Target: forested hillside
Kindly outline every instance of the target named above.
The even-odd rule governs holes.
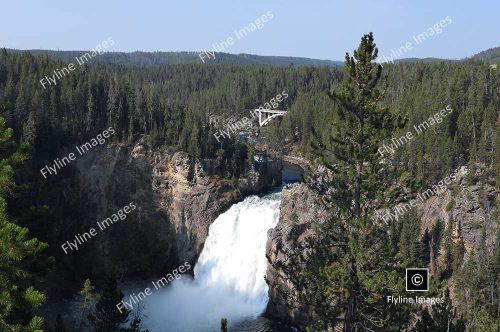
[[[446,171],[460,165],[467,164],[470,160],[483,162],[491,166],[495,165],[495,158],[498,154],[498,141],[494,142],[498,118],[498,87],[499,72],[480,62],[468,61],[464,62],[444,62],[432,64],[416,63],[402,63],[390,66],[384,66],[384,72],[380,83],[384,92],[383,105],[406,117],[406,126],[392,135],[397,139],[409,131],[414,131],[413,126],[419,124],[449,105],[453,111],[449,117],[413,139],[409,144],[403,144],[396,149],[394,160],[405,170],[409,172],[408,180],[414,184],[431,184],[443,177]],[[326,94],[321,89],[304,95],[299,95],[292,99],[294,102],[289,109],[290,113],[284,118],[280,126],[269,130],[274,132],[276,137],[288,137],[301,146],[303,150],[310,151],[313,138],[313,128],[320,137],[328,130],[328,125],[323,120],[331,105]]]
[[[343,64],[338,61],[312,59],[300,57],[274,56],[262,56],[251,54],[239,54],[221,53],[217,52],[209,59],[201,59],[198,52],[145,52],[137,51],[128,53],[122,52],[108,52],[95,59],[96,62],[130,66],[145,67],[172,64],[200,64],[204,61],[210,64],[230,64],[247,66],[252,65],[257,65],[283,67],[291,65],[298,66],[338,67]],[[46,56],[52,59],[64,61],[74,61],[76,56],[81,56],[86,51],[63,51],[41,50],[30,50],[29,52],[34,55]],[[8,52],[24,52],[24,51],[9,49]]]
[[[496,47],[481,52],[473,56],[472,59],[478,60],[493,64],[498,64],[500,61],[500,47]]]
[[[371,33],[362,37],[359,47],[345,61],[345,80],[318,98],[325,105],[318,108],[324,111],[311,121],[296,108],[284,117],[281,128],[276,126],[274,133],[301,142],[301,131],[309,130],[307,149],[315,166],[306,177],[306,185],[294,187],[285,193],[280,224],[272,232],[267,254],[272,267],[267,274],[275,300],[268,306],[270,313],[316,331],[497,331],[499,327],[498,313],[499,217],[497,206],[499,149],[500,143],[497,133],[499,120],[498,73],[487,64],[475,62],[403,63],[382,68],[374,62],[378,53]],[[441,303],[430,306],[416,306],[411,301],[395,303],[392,298],[407,299],[412,281],[407,275],[417,266],[428,268],[430,286],[422,290],[439,297]]]
[[[1,54],[0,102],[10,105],[9,113],[4,115],[18,137],[31,145],[34,159],[39,166],[56,157],[62,146],[67,146],[98,133],[111,126],[117,131],[113,139],[120,141],[131,141],[139,135],[148,135],[151,142],[175,146],[190,153],[195,157],[214,158],[218,146],[213,135],[214,128],[209,126],[208,114],[223,114],[235,110],[254,108],[265,103],[284,89],[292,96],[322,91],[340,78],[340,71],[327,68],[305,68],[241,67],[229,65],[177,65],[140,69],[128,69],[120,66],[103,64],[81,66],[75,72],[59,81],[57,85],[44,89],[39,82],[40,78],[65,65],[65,63],[33,56],[28,53],[10,54],[4,50]],[[293,98],[281,106],[287,108]],[[225,146],[231,146],[231,142],[227,142]]]
[[[219,128],[210,122],[210,116],[228,117],[242,110],[257,108],[284,91],[289,95],[278,107],[288,111],[284,117],[261,129],[262,144],[278,154],[300,155],[312,160],[316,158],[314,144],[319,142],[330,148],[333,144],[330,135],[333,126],[327,120],[336,108],[327,93],[332,88],[340,88],[346,76],[342,69],[333,67],[283,66],[294,59],[265,59],[266,66],[241,66],[243,57],[253,64],[261,64],[261,58],[241,56],[232,64],[170,64],[177,61],[176,55],[137,53],[125,59],[123,54],[114,54],[95,63],[82,65],[53,85],[43,87],[39,80],[68,65],[62,60],[53,60],[54,56],[71,62],[74,53],[54,53],[50,57],[0,50],[0,105],[4,105],[6,125],[13,129],[13,140],[29,145],[29,159],[26,166],[16,173],[18,180],[29,189],[15,196],[9,208],[16,217],[23,212],[16,199],[24,199],[34,206],[45,204],[52,182],[43,180],[38,170],[60,156],[65,149],[82,143],[111,127],[116,132],[109,140],[114,143],[135,142],[142,139],[155,146],[167,146],[199,159],[221,159],[224,167],[218,176],[229,179],[239,178],[248,172],[253,149],[233,137],[218,143],[213,134]],[[446,117],[387,154],[388,172],[380,175],[393,192],[398,185],[413,192],[436,184],[459,166],[478,167],[485,171],[484,179],[495,178],[497,191],[500,180],[500,136],[497,131],[500,120],[500,71],[481,61],[406,62],[384,65],[378,85],[381,95],[376,98],[390,115],[400,120],[399,129],[387,136],[385,144],[390,145],[391,137],[399,138],[447,107],[453,111]],[[46,223],[32,227],[37,238],[47,239],[55,231]],[[49,207],[44,218],[50,220],[55,208]],[[345,119],[337,117],[334,122],[341,127],[345,124]],[[195,63],[196,54],[186,54]],[[296,65],[319,64],[306,61]],[[221,57],[220,62],[233,62]],[[38,188],[30,193],[29,188]]]
[[[208,114],[227,114],[233,110],[251,109],[263,104],[283,90],[290,96],[279,106],[289,112],[280,125],[274,124],[264,130],[274,143],[287,137],[306,152],[310,151],[313,127],[320,137],[328,127],[322,119],[331,107],[325,92],[331,86],[335,86],[342,79],[343,71],[332,68],[294,67],[281,68],[261,67],[241,67],[229,65],[175,65],[141,69],[128,69],[120,66],[101,64],[83,66],[54,86],[44,89],[37,80],[55,69],[63,67],[65,63],[27,54],[10,54],[4,50],[0,55],[0,102],[11,105],[7,119],[17,136],[31,145],[39,162],[55,157],[60,147],[93,135],[111,126],[118,132],[113,138],[119,141],[131,140],[138,135],[149,135],[151,141],[174,146],[197,157],[214,158],[217,147],[213,135],[213,129],[208,123]],[[492,164],[495,150],[494,134],[498,113],[493,100],[497,93],[499,72],[480,62],[403,63],[385,66],[381,84],[385,93],[384,104],[395,112],[406,114],[407,126],[393,136],[399,136],[448,105],[454,110],[450,117],[396,150],[396,160],[405,163],[414,183],[431,182],[439,179],[443,170],[474,160]]]

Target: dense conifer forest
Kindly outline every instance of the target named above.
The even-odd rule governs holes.
[[[144,67],[173,64],[203,64],[198,52],[143,52],[137,51],[132,53],[116,52],[105,53],[92,62],[111,63],[120,65]],[[307,58],[279,56],[262,56],[250,54],[241,54],[217,53],[217,57],[206,61],[211,64],[231,64],[244,66],[255,65],[280,66],[285,67],[291,64],[298,66],[318,66],[337,67],[342,65],[340,61],[323,60],[319,60]],[[30,50],[29,52],[34,55],[47,56],[53,59],[64,61],[74,61],[76,56],[80,56],[86,52],[80,51],[62,51],[40,50]],[[7,51],[19,53],[24,51],[10,49]]]
[[[254,149],[235,137],[218,142],[213,135],[218,128],[209,120],[214,116],[225,118],[244,110],[258,108],[284,90],[289,96],[278,107],[288,111],[286,116],[261,129],[262,143],[278,156],[286,154],[298,155],[312,160],[317,158],[315,143],[330,147],[337,143],[330,137],[332,112],[340,107],[331,101],[328,91],[341,88],[347,77],[342,67],[280,66],[261,65],[255,60],[244,66],[233,64],[155,64],[148,58],[137,58],[131,63],[116,56],[114,60],[85,64],[52,85],[44,88],[39,79],[68,64],[47,55],[34,55],[28,52],[14,52],[3,49],[0,53],[0,99],[6,124],[0,130],[5,157],[0,176],[1,225],[12,233],[0,233],[0,239],[18,236],[24,241],[17,257],[24,261],[41,254],[49,268],[52,259],[45,254],[46,245],[35,240],[28,241],[24,232],[7,218],[6,202],[13,200],[8,212],[23,221],[24,225],[34,225],[30,234],[43,239],[50,239],[52,230],[49,223],[36,226],[32,219],[48,219],[44,189],[51,185],[41,178],[38,170],[62,154],[64,148],[80,144],[111,126],[116,132],[110,139],[112,143],[129,143],[144,139],[154,146],[167,146],[200,159],[223,158],[225,167],[219,176],[227,178],[237,178],[247,174]],[[441,61],[429,63],[415,61],[384,65],[378,83],[381,106],[399,122],[394,132],[387,132],[384,138],[387,145],[392,137],[400,137],[447,106],[453,110],[450,115],[396,149],[387,160],[391,167],[379,180],[394,191],[379,194],[398,197],[397,186],[403,186],[413,192],[434,185],[460,166],[483,169],[483,180],[495,179],[494,185],[499,191],[500,175],[500,137],[498,130],[500,119],[500,70],[482,59],[491,60],[494,56],[478,56],[473,59],[458,61]],[[484,293],[497,284],[500,252],[498,239],[494,249],[486,254],[476,253],[466,266],[461,266],[460,249],[449,244],[450,266],[448,271],[441,271],[440,282],[445,283],[451,274],[456,274],[459,285],[470,290],[467,305],[457,308],[469,322],[475,314],[480,317],[473,327],[481,329],[489,325],[498,327],[498,303],[492,303]],[[35,276],[43,269],[37,265],[30,266],[36,270],[19,283],[26,292],[24,297],[18,290],[10,290],[14,300],[23,297],[22,305],[11,311],[0,306],[0,323],[16,321],[33,329],[41,326],[41,319],[30,314],[45,298],[36,290],[45,287]],[[426,248],[411,235],[419,230],[418,218],[410,214],[406,217],[410,222],[393,225],[399,229],[395,244],[404,239],[413,244],[408,252],[395,245],[394,249],[400,261],[428,263]],[[27,266],[18,266],[0,274],[0,284],[4,283]],[[122,296],[111,280],[106,291],[113,300]],[[27,197],[34,207],[27,216],[18,203]],[[17,192],[12,185],[14,177],[25,190]],[[334,115],[332,120],[342,128],[344,118]],[[426,314],[422,313],[420,323],[424,332]],[[391,328],[396,331],[400,322],[392,322]],[[407,313],[392,318],[406,320]],[[447,230],[440,230],[445,240]],[[37,187],[37,191],[29,193],[29,189]]]
[[[257,108],[284,90],[290,95],[279,107],[289,111],[280,124],[274,123],[263,130],[271,145],[279,145],[285,139],[299,146],[304,153],[310,153],[314,130],[321,137],[328,127],[323,118],[332,107],[325,92],[332,86],[338,85],[344,75],[341,69],[322,67],[276,67],[186,64],[141,68],[104,64],[85,65],[50,88],[44,89],[39,82],[40,78],[58,68],[64,67],[65,63],[29,54],[10,53],[4,50],[0,53],[0,103],[9,106],[5,118],[14,131],[15,137],[32,146],[32,157],[39,165],[56,157],[60,148],[96,134],[111,126],[118,132],[112,138],[117,141],[131,141],[142,135],[147,135],[151,142],[173,146],[200,158],[215,158],[218,146],[213,134],[216,129],[209,124],[209,114],[228,115],[233,111]],[[394,160],[405,169],[414,185],[432,184],[444,176],[443,171],[477,160],[492,167],[495,163],[495,125],[498,120],[498,70],[492,69],[489,64],[478,61],[469,60],[457,62],[423,63],[403,63],[385,66],[381,80],[384,105],[406,117],[406,126],[399,132],[403,134],[447,106],[453,109],[451,116],[421,135],[417,135],[412,142],[397,149]]]

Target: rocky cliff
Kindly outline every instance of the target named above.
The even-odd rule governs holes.
[[[467,169],[461,168],[456,182],[447,189],[427,199],[415,207],[421,221],[421,237],[426,231],[431,232],[436,226],[438,222],[442,222],[445,229],[452,228],[452,240],[457,243],[462,243],[465,250],[463,264],[467,259],[470,252],[479,246],[482,234],[486,234],[486,245],[492,248],[499,229],[499,214],[494,202],[498,202],[498,194],[495,190],[493,180],[480,172],[467,176]],[[287,262],[291,251],[293,241],[303,242],[306,237],[313,235],[315,226],[328,218],[329,214],[320,200],[319,194],[303,184],[299,184],[283,191],[280,216],[278,224],[274,229],[269,231],[266,255],[269,261],[266,278],[268,282],[270,299],[266,313],[270,316],[297,326],[303,326],[308,320],[308,309],[300,304],[292,298],[282,299],[280,288],[294,295],[294,291],[286,280],[283,270],[274,268],[278,261]],[[432,274],[445,263],[444,246],[444,240],[437,244],[437,251],[431,254],[430,270]],[[448,285],[453,288],[454,281],[453,277],[448,280]]]
[[[266,310],[266,314],[272,317],[288,323],[295,326],[300,326],[307,322],[308,316],[308,311],[307,307],[290,298],[283,298],[281,288],[290,294],[294,294],[294,290],[286,280],[286,276],[283,270],[278,269],[274,267],[278,261],[282,261],[286,263],[294,241],[302,242],[308,237],[314,234],[315,230],[315,224],[328,218],[328,212],[321,202],[318,193],[312,190],[306,184],[295,184],[291,186],[283,189],[279,221],[276,227],[268,231],[268,239],[266,247],[266,256],[269,262],[266,277],[267,282],[269,286],[269,295],[270,299]]]
[[[81,278],[99,279],[108,274],[129,277],[144,277],[149,278],[153,275],[166,273],[180,262],[189,261],[193,266],[203,247],[210,225],[218,215],[248,194],[258,193],[281,181],[280,172],[275,169],[250,172],[248,177],[237,180],[222,179],[212,174],[211,163],[193,159],[185,153],[166,148],[153,147],[143,142],[132,144],[109,145],[80,156],[62,173],[50,179],[46,189],[59,194],[47,195],[53,200],[45,202],[50,206],[50,217],[60,231],[57,237],[49,240],[57,264],[62,264],[65,275],[52,276],[56,282],[72,282],[81,285]],[[59,246],[67,240],[72,240],[77,233],[81,234],[130,203],[134,202],[137,208],[128,215],[126,219],[118,221],[83,244],[77,249],[64,254]]]
[[[453,242],[461,245],[464,249],[463,262],[467,261],[471,252],[479,247],[484,234],[485,246],[493,249],[500,225],[500,220],[496,203],[499,197],[492,180],[485,177],[482,170],[478,170],[475,174],[469,174],[470,171],[463,167],[454,186],[438,195],[431,197],[416,207],[421,221],[421,236],[425,231],[430,232],[441,222],[444,229],[451,229],[451,235]],[[438,247],[436,252],[431,255],[430,270],[431,274],[435,273],[439,267],[445,265],[444,249],[442,243]],[[450,281],[450,285],[453,289],[453,276]]]

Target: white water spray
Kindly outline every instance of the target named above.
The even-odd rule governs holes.
[[[267,266],[265,251],[268,230],[276,226],[279,215],[280,193],[274,193],[260,198],[256,196],[247,197],[244,201],[234,205],[226,212],[220,215],[210,227],[208,237],[194,270],[195,280],[185,277],[172,283],[170,287],[153,294],[144,301],[145,326],[152,332],[163,331],[185,332],[202,331],[218,331],[220,327],[220,318],[227,318],[231,326],[240,321],[257,317],[264,311],[268,300],[268,288],[264,278]]]

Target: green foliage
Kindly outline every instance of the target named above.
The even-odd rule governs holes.
[[[138,51],[134,52],[107,52],[93,59],[92,62],[101,62],[133,67],[149,67],[167,64],[197,64],[202,63],[198,52],[145,52]],[[250,54],[238,54],[218,53],[215,59],[205,59],[205,64],[233,64],[243,66],[253,66],[257,65],[286,67],[291,65],[298,66],[340,66],[341,62],[337,61],[313,59],[309,58],[280,56],[262,56]],[[63,51],[41,50],[31,50],[30,52],[35,55],[46,55],[50,58],[69,62],[74,60],[76,56],[81,56],[81,51]],[[9,49],[8,52],[23,52],[18,50]]]
[[[310,307],[314,314],[314,323],[309,327],[313,330],[329,330],[340,324],[345,331],[372,330],[399,331],[409,319],[410,308],[403,305],[396,307],[387,301],[387,295],[397,296],[404,288],[404,268],[394,259],[395,253],[385,228],[372,222],[375,207],[374,198],[384,189],[380,169],[380,155],[377,150],[383,140],[404,123],[401,118],[380,106],[382,95],[376,88],[382,72],[381,66],[374,63],[378,53],[371,33],[362,37],[361,42],[353,57],[346,55],[345,63],[346,81],[337,91],[331,90],[328,95],[335,103],[335,113],[329,115],[331,131],[326,139],[316,134],[317,140],[314,151],[323,166],[330,170],[328,187],[335,188],[327,198],[334,210],[332,218],[320,226],[315,237],[309,238],[305,244],[296,243],[288,265],[282,262],[277,267],[284,270],[297,291],[299,299]]]
[[[474,55],[472,58],[490,63],[500,63],[500,47],[496,47],[484,51],[478,52],[480,53]]]
[[[124,296],[117,286],[116,280],[112,278],[108,278],[106,281],[105,287],[100,297],[95,306],[95,310],[87,316],[94,332],[148,332],[148,330],[143,330],[139,313],[137,313],[132,318],[128,327],[124,327],[128,320],[131,313],[130,309],[124,308],[120,312],[116,306],[122,300]],[[84,287],[85,292],[83,293],[88,294],[89,287]]]
[[[294,67],[274,68],[270,67],[197,64],[167,65],[150,68],[123,67],[104,62],[81,68],[44,90],[38,81],[41,76],[68,64],[45,57],[2,50],[0,54],[0,102],[12,105],[5,112],[6,123],[13,129],[6,129],[3,120],[0,140],[5,152],[13,152],[13,141],[28,143],[30,150],[30,166],[23,176],[38,183],[37,199],[46,205],[45,198],[55,196],[45,190],[53,183],[40,183],[38,174],[30,174],[60,155],[62,147],[79,143],[111,126],[116,129],[115,141],[131,142],[145,136],[151,144],[166,145],[186,151],[194,157],[220,160],[219,175],[226,178],[237,178],[251,170],[253,150],[248,150],[233,137],[218,143],[212,135],[218,128],[210,123],[209,114],[224,118],[235,110],[251,109],[267,101],[284,89],[290,96],[279,107],[289,111],[282,121],[274,121],[262,131],[263,141],[281,151],[285,148],[284,138],[307,155],[317,152],[312,143],[321,151],[319,158],[325,166],[337,169],[330,183],[332,188],[338,188],[330,199],[339,210],[339,222],[327,222],[326,228],[337,227],[351,234],[330,245],[343,248],[326,252],[312,269],[311,279],[324,272],[324,277],[345,281],[338,274],[320,270],[340,257],[351,257],[345,262],[352,264],[364,245],[354,236],[369,217],[369,210],[398,194],[396,185],[387,189],[387,182],[396,178],[413,189],[420,186],[426,188],[449,174],[449,170],[461,165],[472,166],[467,181],[473,184],[476,161],[490,168],[498,191],[500,182],[500,146],[498,102],[497,94],[500,71],[476,61],[386,64],[383,77],[375,64],[367,72],[356,70],[367,66],[369,39],[365,39],[353,58],[346,58],[345,73],[335,68]],[[0,235],[23,245],[13,246],[16,256],[5,258],[11,252],[0,252],[0,262],[11,267],[0,270],[2,297],[0,308],[0,321],[20,321],[22,325],[37,325],[39,318],[30,323],[30,314],[24,313],[42,297],[31,290],[25,298],[32,277],[28,272],[18,275],[7,271],[43,270],[44,260],[31,258],[40,256],[45,246],[29,240],[26,226],[41,239],[57,239],[59,227],[48,228],[38,222],[43,214],[30,212],[30,220],[21,220],[17,225],[6,219],[0,225]],[[438,273],[442,281],[457,273],[462,286],[458,290],[466,309],[476,318],[467,320],[475,327],[498,324],[493,303],[498,302],[497,279],[491,276],[492,267],[476,257],[494,257],[491,251],[474,255],[474,262],[462,268],[463,244],[453,242],[448,229],[438,237],[445,243],[446,268]],[[417,229],[415,222],[390,234],[390,253],[404,260],[397,263],[385,258],[385,253],[376,259],[400,266],[404,262],[431,259],[430,239],[439,238],[429,232],[423,242],[423,259],[417,237],[410,239],[410,232]],[[405,133],[448,105],[454,110],[443,122],[418,135],[409,143],[398,148],[393,156],[378,165],[374,152],[382,140]],[[15,191],[13,177],[15,165],[26,158],[24,153],[7,155],[0,161],[0,194],[2,198],[2,215],[6,211],[4,198]],[[138,53],[131,61],[136,64],[171,63],[172,55],[161,55],[159,60]],[[404,122],[383,109],[403,110],[407,117],[404,128],[396,129]],[[479,278],[477,265],[489,271],[488,278]],[[410,248],[401,248],[398,236],[410,240]],[[366,229],[367,236],[377,235],[378,230]],[[67,53],[59,59],[70,61],[75,58]],[[383,86],[384,94],[373,88],[376,84]],[[361,111],[367,120],[360,127]],[[354,288],[359,281],[342,284]],[[471,285],[466,284],[465,274],[472,279]],[[196,55],[186,55],[190,63]],[[22,144],[19,150],[26,152],[27,146]],[[335,238],[335,231],[324,231]],[[320,237],[317,242],[331,243]],[[254,63],[262,63],[260,59],[250,59]],[[112,64],[123,60],[108,59]],[[318,288],[324,279],[318,278]],[[334,88],[328,95],[323,91]],[[22,288],[9,288],[14,284]]]
[[[0,255],[0,331],[41,331],[43,319],[34,314],[35,309],[39,308],[45,299],[45,295],[33,286],[38,273],[45,272],[37,268],[41,264],[47,266],[48,262],[42,257],[42,252],[47,248],[47,244],[41,242],[34,238],[29,237],[27,228],[20,227],[10,219],[7,213],[6,196],[12,193],[15,187],[14,176],[14,168],[27,158],[27,146],[22,146],[18,150],[12,140],[13,131],[5,126],[4,118],[0,118]]]
[[[485,242],[486,234],[483,228],[480,244],[476,251],[472,251],[462,268],[456,273],[457,285],[455,292],[459,306],[467,321],[467,327],[475,331],[498,331],[500,327],[500,322],[498,313],[499,307],[500,289],[499,285],[500,265],[500,232],[497,231],[496,239],[492,250],[487,248]]]
[[[449,295],[449,290],[445,289],[443,295],[444,303],[437,303],[433,305],[431,310],[432,314],[429,314],[429,310],[426,308],[422,309],[421,317],[417,322],[412,330],[412,331],[417,332],[438,331],[459,332],[466,331],[464,318],[458,317],[456,308],[452,304]]]
[[[455,205],[455,200],[453,199],[452,198],[446,206],[446,211],[448,211],[448,212],[452,210]]]
[[[43,89],[38,80],[42,74],[67,65],[63,62],[24,53],[2,51],[0,55],[0,103],[7,102],[15,106],[16,112],[10,111],[7,118],[18,138],[30,143],[37,166],[57,157],[62,146],[80,142],[110,126],[117,130],[114,139],[129,141],[145,135],[153,143],[170,145],[204,158],[215,158],[215,149],[221,145],[212,137],[217,127],[210,124],[209,117],[217,114],[225,120],[233,111],[256,108],[284,90],[290,95],[279,107],[289,111],[282,121],[275,121],[262,130],[268,144],[282,149],[284,137],[299,146],[303,152],[311,153],[311,142],[315,140],[314,131],[328,145],[331,125],[328,120],[334,107],[324,90],[337,86],[347,74],[336,68],[320,67],[271,67],[200,64],[166,65],[153,68],[121,67],[100,61],[72,73],[54,85]],[[494,97],[500,72],[491,69],[487,64],[475,61],[443,61],[435,63],[414,62],[385,65],[380,84],[384,86],[384,94],[379,96],[383,106],[404,110],[407,117],[406,125],[398,134],[414,131],[413,127],[437,113],[449,104],[453,111],[443,122],[416,136],[410,143],[398,148],[392,161],[395,166],[406,165],[404,170],[412,174],[403,178],[426,187],[447,175],[448,170],[472,160],[487,163],[491,168],[500,165],[498,158],[499,138],[497,134],[498,113]],[[235,141],[225,140],[224,149]],[[67,61],[75,58],[60,56]]]
[[[223,318],[221,320],[221,332],[227,332],[227,327],[228,323],[227,319]]]
[[[84,323],[85,315],[92,305],[92,301],[96,301],[97,297],[94,293],[94,287],[91,283],[90,279],[86,279],[81,290],[79,291],[78,296],[79,301],[80,301],[79,305],[79,309],[81,313],[80,318],[79,326],[78,330],[81,331]]]
[[[420,219],[415,211],[411,210],[410,212],[400,217],[396,222],[393,242],[396,243],[395,248],[398,252],[397,257],[398,261],[402,263],[404,266],[411,267],[427,266],[430,259],[430,248],[431,236],[426,229],[423,239],[416,235],[420,233]]]
[[[128,316],[131,311],[125,308],[120,312],[116,306],[124,297],[122,292],[117,287],[116,281],[112,278],[108,278],[106,282],[104,290],[95,306],[95,311],[89,314],[89,320],[95,332],[113,332],[118,331],[121,326],[127,322]]]

